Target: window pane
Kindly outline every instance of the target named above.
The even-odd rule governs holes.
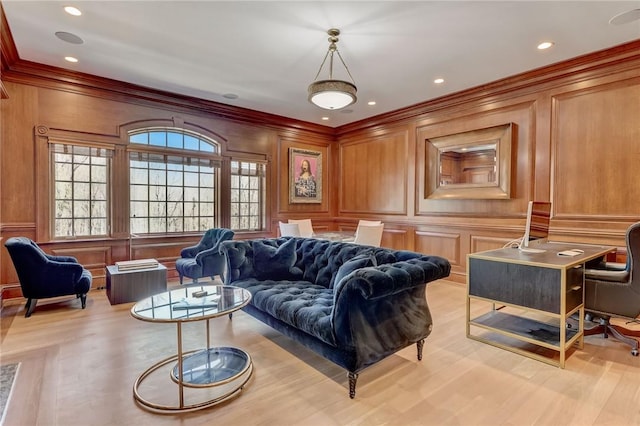
[[[56,163],[55,166],[55,174],[58,180],[67,181],[71,181],[72,179],[72,165],[67,163]]]
[[[206,217],[213,217],[214,213],[214,204],[212,203],[200,203],[200,215]]]
[[[91,203],[91,217],[94,218],[106,218],[107,214],[106,202],[102,201],[95,201]]]
[[[74,183],[73,188],[74,193],[73,194],[73,198],[75,199],[88,200],[90,196],[90,184],[88,183]]]
[[[107,198],[106,190],[107,188],[106,183],[98,183],[96,184],[92,183],[91,186],[91,195],[93,200],[106,200]]]
[[[189,135],[185,135],[184,140],[184,147],[185,149],[194,150],[198,150],[199,148],[199,141],[198,139],[194,137]]]
[[[130,183],[133,184],[148,184],[149,180],[148,179],[148,170],[144,169],[132,169],[134,168],[130,169]]]
[[[71,182],[55,182],[55,199],[64,199],[69,200],[73,199],[73,192],[72,190],[73,186]]]
[[[55,235],[59,237],[69,237],[73,236],[73,219],[60,219],[55,221]]]
[[[56,204],[56,208],[55,215],[56,218],[73,218],[72,206],[72,202],[68,200],[57,200],[55,204]]]
[[[168,146],[173,148],[177,148],[179,149],[183,148],[183,135],[180,133],[173,132],[169,132],[167,135],[168,142]]]
[[[74,170],[73,175],[73,179],[76,181],[86,182],[90,181],[90,167],[87,163],[86,165],[77,165]]]
[[[166,185],[166,172],[163,170],[151,170],[149,173],[149,183],[153,185]]]
[[[161,146],[166,146],[166,133],[164,132],[150,132],[149,135],[149,143],[150,145]]]
[[[149,189],[149,194],[151,201],[162,201],[166,199],[166,187],[164,186],[150,186]]]
[[[131,202],[130,206],[131,210],[131,216],[134,217],[147,217],[148,215],[148,203],[144,202]]]
[[[167,175],[167,183],[168,185],[177,186],[182,186],[183,184],[183,174],[180,170],[179,172],[175,171],[169,171]]]
[[[131,185],[130,188],[130,199],[133,200],[148,200],[148,193],[149,189],[148,186],[135,185]]]
[[[76,201],[75,200],[73,209],[74,217],[77,218],[88,218],[91,216],[90,213],[91,206],[89,201]]]
[[[101,165],[92,165],[91,168],[91,181],[94,182],[98,182],[105,183],[107,182],[106,167],[107,166]]]

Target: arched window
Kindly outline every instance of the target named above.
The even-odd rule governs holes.
[[[220,214],[219,200],[220,170],[222,162],[219,145],[216,141],[183,129],[165,128],[148,128],[129,131],[129,175],[130,229],[132,234],[171,233],[201,231],[219,226]]]

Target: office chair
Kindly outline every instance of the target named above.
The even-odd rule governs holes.
[[[625,265],[603,263],[604,269],[585,269],[585,312],[600,317],[600,325],[589,331],[589,334],[603,333],[604,338],[607,338],[609,333],[616,338],[632,347],[631,354],[637,357],[639,353],[639,343],[637,339],[623,334],[610,324],[610,320],[612,316],[635,320],[640,314],[640,221],[629,227],[626,234],[627,256],[627,261]]]

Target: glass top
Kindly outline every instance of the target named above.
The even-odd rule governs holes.
[[[172,290],[149,297],[135,304],[131,309],[131,316],[141,320],[155,322],[177,322],[196,321],[225,315],[237,310],[248,304],[251,299],[251,293],[244,289],[232,286],[189,286]]]

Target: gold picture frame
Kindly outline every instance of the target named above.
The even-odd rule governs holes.
[[[322,203],[322,153],[320,152],[295,148],[289,148],[289,203]]]

